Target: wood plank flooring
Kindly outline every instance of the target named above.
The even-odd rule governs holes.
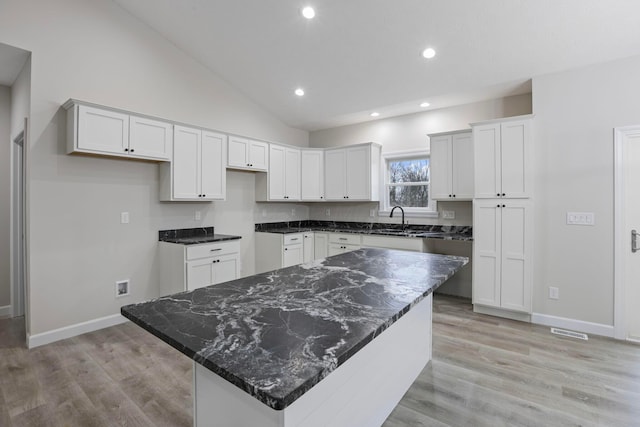
[[[438,295],[434,300],[434,359],[421,374],[385,423],[385,427],[422,426],[640,426],[640,346],[593,336],[587,342],[550,335],[548,328],[473,313],[467,300]],[[191,426],[191,363],[189,359],[135,325],[128,323],[29,350],[23,344],[24,327],[21,319],[0,319],[0,426]]]

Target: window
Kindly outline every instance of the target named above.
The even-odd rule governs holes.
[[[382,212],[389,212],[393,206],[399,205],[403,207],[406,213],[415,216],[427,216],[436,215],[435,201],[430,200],[430,189],[429,180],[430,160],[428,152],[406,152],[402,153],[383,153],[385,167],[384,180]]]

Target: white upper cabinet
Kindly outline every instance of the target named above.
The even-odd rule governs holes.
[[[320,201],[324,200],[324,150],[301,150],[301,199],[304,201]]]
[[[325,151],[325,200],[340,201],[379,201],[379,193],[380,157],[381,148],[378,144],[368,143],[337,149],[330,149]]]
[[[472,200],[474,193],[474,177],[473,170],[474,164],[472,131],[436,134],[430,135],[430,178],[431,198],[435,200]]]
[[[267,171],[268,163],[268,144],[266,143],[236,136],[229,136],[228,147],[228,161],[227,168],[261,171]]]
[[[269,151],[269,171],[265,174],[258,174],[256,177],[256,200],[261,201],[300,201],[300,150],[274,144],[270,144]]]
[[[226,135],[203,130],[175,125],[174,129],[173,160],[170,164],[160,166],[160,200],[167,201],[190,200],[192,201],[224,200],[226,195],[226,171],[224,163],[226,152]]]
[[[511,119],[497,122],[474,124],[473,129],[475,184],[475,198],[529,198],[532,194],[532,154],[531,133],[532,121],[529,117],[522,119]]]
[[[171,123],[133,115],[128,113],[107,108],[79,103],[79,101],[70,100],[64,105],[67,110],[67,126],[68,138],[67,149],[68,153],[84,153],[100,155],[161,161],[171,161],[173,127]]]

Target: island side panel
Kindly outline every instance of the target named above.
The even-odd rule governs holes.
[[[284,410],[276,411],[221,378],[201,365],[194,363],[194,427],[259,425],[263,427],[291,427],[296,426],[313,427],[317,426],[348,427],[359,425],[378,426],[383,423],[432,357],[432,295],[430,294],[407,313],[319,383]]]

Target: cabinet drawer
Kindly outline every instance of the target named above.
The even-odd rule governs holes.
[[[238,241],[232,241],[230,242],[225,242],[205,244],[190,246],[186,248],[186,259],[190,260],[223,255],[234,253],[238,253],[240,250],[240,245]]]
[[[303,234],[301,233],[295,233],[293,234],[288,234],[284,235],[283,242],[284,245],[301,244],[303,241]]]
[[[361,245],[361,236],[356,234],[338,233],[333,233],[329,235],[329,243],[347,244],[356,245]]]

